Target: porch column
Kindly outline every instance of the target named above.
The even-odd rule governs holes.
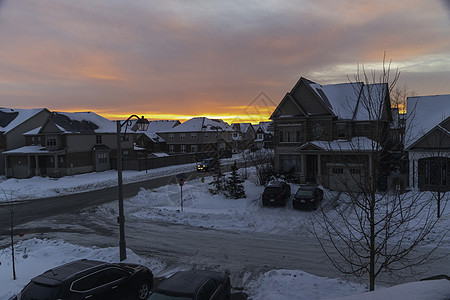
[[[419,188],[418,185],[418,161],[419,160],[415,159],[413,161],[413,177],[414,189],[418,189]]]
[[[58,169],[58,157],[55,153],[54,158],[54,168],[57,169]]]
[[[31,155],[27,155],[28,167],[28,177],[31,177],[32,174],[31,169]]]
[[[37,154],[35,157],[36,163],[35,170],[35,174],[36,176],[40,176],[41,175],[40,170],[39,161],[39,157]]]

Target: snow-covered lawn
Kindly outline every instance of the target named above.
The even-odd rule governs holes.
[[[240,199],[228,199],[220,195],[212,196],[209,192],[211,176],[187,181],[183,187],[183,208],[181,212],[180,185],[172,184],[151,190],[142,189],[134,198],[127,199],[126,214],[133,217],[194,226],[234,231],[256,232],[273,234],[280,233],[293,236],[312,235],[309,230],[313,214],[320,213],[293,210],[290,204],[285,207],[277,208],[262,207],[260,199],[263,187],[255,185],[252,180],[247,180],[245,184],[246,198]],[[57,240],[46,240],[33,239],[18,242],[16,246],[17,251],[17,281],[12,281],[10,249],[0,250],[0,299],[6,299],[19,290],[33,277],[52,267],[80,258],[87,258],[115,262],[119,261],[117,248],[87,248]],[[318,277],[299,270],[272,270],[251,281],[245,287],[245,291],[254,299],[320,299],[335,298],[365,292],[365,286],[336,279]],[[55,179],[36,177],[24,180],[9,179],[0,182],[0,191],[3,190],[3,200],[13,195],[13,200],[21,200],[65,194],[112,186],[117,183],[117,173],[113,171],[79,175]],[[450,295],[449,281],[436,281],[407,285],[402,295],[408,295],[412,299],[423,299],[423,291],[434,292],[433,299],[448,299]],[[140,181],[145,179],[191,171],[196,167],[192,164],[139,172],[133,171],[124,171],[124,182]],[[159,273],[164,269],[164,262],[138,257],[128,248],[128,262],[134,262],[146,265],[158,276],[168,275]],[[434,233],[429,237],[430,241],[437,238],[440,233],[450,225],[450,210],[447,206]],[[115,213],[116,203],[101,205],[99,211],[106,214]],[[325,190],[324,206],[331,210],[330,201],[336,194]],[[450,248],[450,238],[447,234],[444,240],[444,247]],[[293,194],[298,186],[291,184]],[[367,295],[357,299],[369,299]],[[390,299],[385,294],[382,299]],[[432,286],[428,291],[426,286]]]

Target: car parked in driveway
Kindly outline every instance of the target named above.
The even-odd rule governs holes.
[[[194,270],[182,271],[176,273],[157,286],[147,299],[150,300],[219,300],[231,299],[231,285],[229,276],[224,273],[212,271]]]
[[[67,300],[84,299],[102,299],[133,300],[137,299],[142,300],[147,298],[153,285],[153,274],[147,267],[135,264],[123,263],[108,263],[99,261],[83,259],[68,263],[49,270],[33,278],[23,289],[19,294],[11,299],[18,300],[50,300],[63,299]]]
[[[318,187],[314,185],[301,185],[295,194],[293,198],[292,203],[294,209],[311,209],[316,210],[323,199],[323,190]]]
[[[286,206],[288,199],[291,195],[291,189],[290,185],[286,182],[282,180],[273,180],[268,183],[265,187],[262,196],[262,202],[263,206],[272,206],[276,205],[280,206]]]

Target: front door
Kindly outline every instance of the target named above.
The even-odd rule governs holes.
[[[315,183],[316,183],[317,172],[318,168],[318,160],[317,155],[306,155],[306,165],[305,163],[306,169],[306,182]]]

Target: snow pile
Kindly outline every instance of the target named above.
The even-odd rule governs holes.
[[[119,252],[117,247],[101,248],[88,248],[67,243],[61,240],[33,239],[17,242],[15,246],[15,266],[17,279],[13,281],[12,270],[11,249],[7,248],[0,250],[0,299],[7,299],[17,293],[28,283],[30,279],[54,267],[79,259],[87,259],[98,260],[108,262],[119,262]],[[146,266],[155,273],[159,272],[164,268],[164,264],[156,260],[144,259],[138,256],[131,250],[127,248],[127,258],[124,262],[141,264]]]

